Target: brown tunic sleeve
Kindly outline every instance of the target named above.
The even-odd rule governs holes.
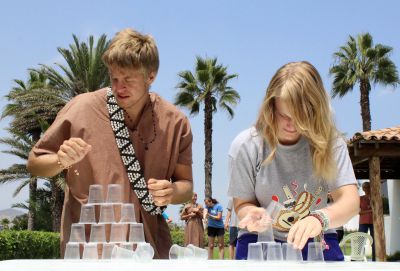
[[[182,126],[180,142],[179,147],[179,155],[177,163],[179,164],[188,165],[192,165],[192,144],[193,138],[189,122],[189,120],[185,117],[182,122]]]

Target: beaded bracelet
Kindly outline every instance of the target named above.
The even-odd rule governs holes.
[[[326,213],[320,210],[315,210],[310,213],[310,216],[312,216],[316,218],[320,221],[322,227],[322,231],[325,231],[329,229],[329,223],[330,225],[329,217]]]
[[[313,211],[308,215],[311,216],[312,216],[319,220],[319,221],[321,224],[322,228],[321,232],[318,236],[324,250],[326,249],[329,250],[329,245],[325,242],[324,235],[324,231],[328,230],[329,226],[329,219],[328,215],[324,212],[320,210],[315,210],[317,211]]]
[[[63,166],[60,160],[58,158],[57,163],[62,170],[67,170],[71,168],[72,166],[71,165],[67,166]]]

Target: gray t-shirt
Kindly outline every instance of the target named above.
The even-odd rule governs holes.
[[[232,227],[238,227],[238,221],[235,211],[233,207],[233,201],[231,197],[228,202],[227,207],[226,207],[228,211],[231,211],[231,216],[229,226]]]
[[[287,240],[287,234],[292,224],[306,216],[311,211],[327,207],[327,191],[333,191],[343,185],[357,184],[345,141],[341,138],[337,138],[334,147],[334,154],[338,169],[338,174],[336,180],[328,184],[315,178],[312,171],[312,158],[308,139],[303,137],[294,145],[287,146],[278,144],[275,157],[270,164],[263,164],[270,152],[269,147],[254,127],[241,132],[234,140],[229,151],[229,160],[230,182],[228,192],[229,196],[246,200],[257,200],[261,207],[266,208],[272,199],[284,205],[285,209],[281,211],[274,225],[274,232],[275,238],[283,241]],[[238,236],[247,231],[241,229]],[[330,229],[327,233],[335,231]]]

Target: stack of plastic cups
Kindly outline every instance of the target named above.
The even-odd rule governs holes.
[[[107,188],[107,195],[104,197],[103,185],[90,185],[89,190],[88,204],[82,205],[79,224],[72,224],[69,243],[67,244],[64,259],[80,259],[80,246],[83,245],[83,252],[82,259],[99,259],[98,249],[101,245],[102,252],[100,257],[103,259],[133,259],[137,261],[150,261],[154,256],[154,250],[151,245],[145,242],[143,227],[142,223],[136,223],[134,205],[130,203],[122,203],[122,187],[118,184],[109,184]],[[89,243],[86,243],[85,232],[85,225],[91,225]],[[100,206],[100,214],[97,224],[96,217],[96,206]],[[106,239],[106,233],[109,229],[110,235],[109,240]],[[129,238],[127,238],[128,234],[128,227],[130,231]]]

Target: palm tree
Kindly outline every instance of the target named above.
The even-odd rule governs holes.
[[[73,34],[74,43],[69,46],[70,49],[58,48],[58,50],[66,61],[67,66],[56,64],[62,73],[51,67],[42,64],[42,69],[31,69],[29,75],[30,77],[26,83],[21,80],[15,80],[17,87],[13,88],[6,97],[10,102],[6,107],[2,114],[2,118],[11,116],[13,119],[10,124],[11,128],[17,131],[21,134],[27,134],[32,136],[34,143],[38,140],[43,130],[43,123],[51,124],[54,120],[59,110],[71,99],[78,94],[98,89],[103,87],[109,85],[109,78],[106,66],[102,62],[101,57],[109,44],[104,34],[100,37],[95,46],[93,36],[89,36],[88,45],[84,42],[80,43],[77,37]],[[59,183],[51,183],[54,204],[52,209],[53,213],[53,229],[59,232],[63,197],[62,189],[60,187],[64,180],[63,176],[57,176],[53,178]],[[36,178],[32,178],[30,185],[30,195],[34,196],[37,184]],[[33,227],[34,218],[30,217],[30,227]],[[30,212],[32,216],[35,214]]]
[[[334,53],[335,63],[330,70],[330,74],[334,76],[332,96],[334,97],[338,95],[341,98],[353,89],[357,82],[360,86],[360,98],[361,114],[363,127],[363,131],[367,131],[371,130],[371,120],[369,94],[371,90],[371,83],[377,84],[396,86],[399,81],[398,73],[395,64],[390,60],[389,55],[392,51],[391,47],[379,44],[373,45],[373,37],[368,33],[358,35],[356,38],[350,36],[346,44],[340,47],[339,51]]]
[[[39,139],[42,131],[40,124],[41,121],[45,121],[51,123],[55,118],[59,110],[65,105],[66,101],[57,93],[53,90],[51,84],[45,74],[41,71],[30,70],[27,82],[21,80],[15,79],[14,82],[17,85],[5,96],[9,102],[3,111],[1,118],[12,117],[10,124],[10,128],[21,134],[26,134],[31,136],[35,142]]]
[[[46,65],[41,65],[45,74],[56,89],[60,89],[68,100],[79,94],[96,90],[107,86],[110,84],[108,70],[101,58],[110,42],[104,33],[97,41],[95,46],[93,36],[89,36],[88,43],[82,42],[73,34],[74,43],[69,45],[69,49],[57,47],[58,52],[61,54],[67,65],[57,63],[55,64],[61,71],[61,73],[54,68]]]
[[[36,176],[30,175],[26,168],[26,163],[22,164],[15,164],[6,169],[0,170],[0,184],[10,182],[21,181],[21,183],[16,189],[13,196],[15,196],[27,185],[29,185],[29,202],[35,203],[36,199],[37,181]],[[16,156],[25,161],[28,159],[29,152],[34,144],[34,142],[30,136],[26,135],[19,134],[12,130],[10,131],[13,135],[12,137],[4,138],[0,138],[0,143],[5,144],[11,146],[11,149],[2,151],[4,153],[10,154]],[[28,230],[34,230],[35,226],[35,213],[33,204],[29,205],[28,220]]]
[[[204,129],[205,137],[204,141],[205,149],[205,162],[204,166],[205,174],[205,197],[212,197],[212,125],[213,113],[217,112],[218,107],[227,112],[231,120],[234,115],[233,107],[240,101],[240,96],[237,91],[227,85],[230,80],[237,77],[237,74],[227,74],[227,67],[217,63],[217,58],[212,59],[197,57],[196,65],[194,73],[188,70],[180,72],[178,75],[183,80],[177,86],[179,91],[175,98],[175,104],[188,109],[191,115],[198,115],[202,103],[204,106]]]
[[[53,122],[59,110],[65,105],[66,101],[58,91],[53,89],[46,75],[41,71],[30,70],[28,81],[14,79],[15,85],[6,97],[9,102],[3,111],[1,118],[12,117],[10,124],[10,130],[14,134],[14,138],[8,138],[9,142],[5,142],[6,144],[10,143],[10,146],[15,147],[11,141],[26,140],[20,144],[28,144],[31,148],[39,139],[43,130],[43,123],[49,123]],[[24,165],[15,165],[9,168],[10,172],[19,170],[28,174],[29,189],[29,202],[35,203],[37,184],[37,178],[32,176],[23,169]],[[32,205],[28,215],[28,229],[31,230],[35,228],[35,213]],[[30,149],[28,150],[20,150],[27,157],[22,157],[17,154],[16,155],[23,159],[27,159]],[[63,193],[58,188],[57,193]],[[23,184],[20,190],[28,183]],[[19,178],[11,178],[17,180]],[[61,204],[54,204],[58,206]],[[31,142],[26,141],[29,139]]]
[[[34,206],[35,216],[36,219],[35,230],[40,231],[54,231],[54,222],[48,219],[52,214],[53,202],[51,186],[51,182],[46,182],[43,187],[39,188],[37,191],[37,198],[35,202],[17,203],[12,205],[11,207],[14,208],[29,210],[30,206]],[[17,225],[18,227],[23,225]]]

